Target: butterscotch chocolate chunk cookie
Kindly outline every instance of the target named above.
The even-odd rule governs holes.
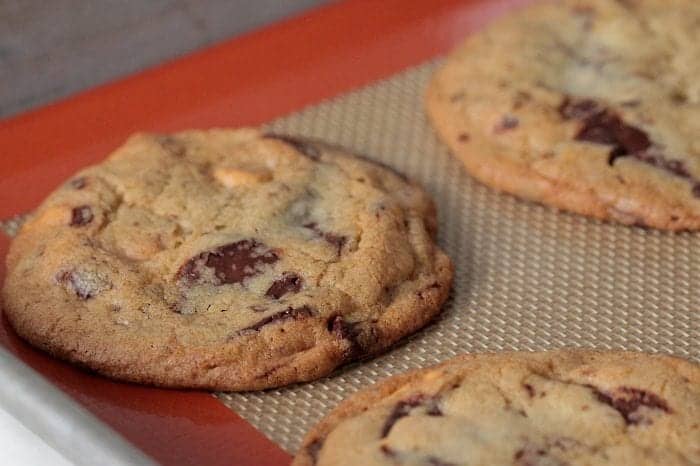
[[[693,0],[545,0],[500,20],[482,32],[471,37],[449,56],[430,82],[427,94],[427,109],[435,128],[452,151],[462,160],[468,172],[487,185],[535,201],[592,217],[671,230],[700,229],[700,74],[700,2]]]
[[[333,411],[308,434],[294,462],[294,466],[356,465],[581,466],[609,465],[672,466],[700,464],[700,367],[681,359],[637,353],[560,350],[540,353],[510,353],[461,356],[434,367],[390,378],[349,398]]]
[[[115,378],[163,386],[235,390],[260,389],[323,377],[341,364],[382,351],[402,337],[418,330],[437,314],[448,293],[453,272],[449,258],[435,245],[436,219],[433,203],[422,189],[390,169],[322,143],[242,129],[232,130],[190,131],[169,136],[136,135],[101,164],[81,171],[52,194],[26,223],[12,245],[7,259],[8,273],[3,292],[4,312],[17,333],[45,351]]]

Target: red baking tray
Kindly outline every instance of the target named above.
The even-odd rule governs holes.
[[[168,132],[194,127],[255,125],[395,73],[446,52],[455,43],[493,17],[527,0],[352,0],[335,3],[104,86],[80,94],[63,101],[0,122],[0,219],[33,209],[50,191],[79,168],[99,161],[134,131]],[[47,357],[17,339],[4,320],[0,328],[0,343],[158,463],[181,465],[288,465],[291,457],[207,392],[165,390],[114,382]],[[4,258],[10,241],[0,234],[0,254]]]

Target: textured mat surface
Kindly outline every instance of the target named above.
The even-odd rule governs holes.
[[[673,234],[602,223],[563,213],[494,192],[470,179],[433,134],[422,111],[422,92],[435,63],[428,63],[365,88],[270,123],[276,131],[322,138],[348,147],[393,166],[422,183],[432,193],[438,205],[440,225],[439,240],[456,264],[455,287],[440,319],[384,356],[343,369],[330,377],[316,382],[267,392],[236,394],[217,393],[218,398],[287,450],[294,453],[306,431],[343,398],[381,378],[410,369],[431,365],[460,353],[511,350],[540,350],[567,346],[626,349],[670,353],[700,362],[700,294],[693,289],[700,280],[700,234]],[[11,234],[19,222],[0,222],[0,227]]]

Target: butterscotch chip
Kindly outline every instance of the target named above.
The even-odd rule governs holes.
[[[700,152],[697,141],[700,125],[700,2],[693,0],[543,0],[507,16],[469,38],[451,54],[429,83],[426,100],[428,114],[438,133],[472,176],[489,186],[534,201],[596,218],[671,230],[700,230]]]
[[[552,352],[463,355],[434,367],[390,378],[348,398],[307,434],[293,466],[391,465],[538,466],[594,466],[598,465],[687,466],[700,464],[700,366],[680,359],[636,353],[561,350]]]
[[[217,180],[227,187],[232,188],[239,186],[254,185],[254,184],[268,181],[272,179],[271,172],[264,170],[257,170],[253,171],[228,167],[219,167],[214,170],[214,175]]]
[[[83,170],[45,200],[14,240],[8,256],[8,274],[3,290],[3,311],[20,336],[52,354],[115,378],[163,386],[237,390],[268,388],[323,377],[341,364],[384,350],[399,339],[421,328],[437,314],[449,291],[453,266],[434,241],[436,218],[432,201],[420,187],[382,166],[320,142],[263,134],[254,129],[187,131],[170,136],[136,135],[101,164]]]

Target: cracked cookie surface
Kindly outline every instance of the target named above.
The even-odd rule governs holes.
[[[430,368],[392,377],[348,398],[317,425],[306,437],[292,465],[299,466],[387,465],[550,466],[638,465],[688,466],[700,464],[700,367],[682,359],[628,352],[603,352],[579,350],[559,350],[549,352],[464,355]]]
[[[606,220],[672,230],[700,230],[700,145],[696,136],[700,131],[700,4],[694,0],[563,0],[540,2],[504,18],[471,37],[448,57],[427,88],[426,109],[441,138],[462,161],[470,174],[491,187],[555,207]]]
[[[137,134],[102,163],[81,171],[52,194],[30,218],[12,244],[7,258],[8,274],[3,290],[3,311],[19,335],[56,356],[119,379],[162,386],[236,390],[261,389],[320,378],[342,364],[379,352],[428,323],[439,311],[448,294],[452,277],[452,263],[435,244],[436,220],[433,202],[422,189],[391,169],[322,142],[262,133],[255,129],[189,131],[167,136]]]

